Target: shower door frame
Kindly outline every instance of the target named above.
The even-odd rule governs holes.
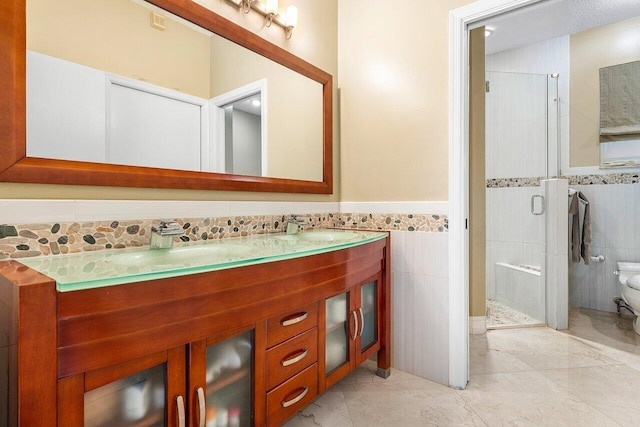
[[[494,134],[490,140],[489,135],[489,121],[496,127],[496,122],[491,120],[490,115],[496,102],[500,104],[504,99],[489,102],[489,98],[497,87],[499,94],[501,85],[506,84],[513,83],[513,79],[518,79],[517,86],[526,85],[532,83],[542,85],[544,79],[544,87],[543,92],[536,92],[536,97],[539,95],[538,101],[544,99],[544,110],[533,110],[534,118],[538,112],[545,123],[542,129],[542,123],[535,123],[529,130],[541,131],[537,138],[544,139],[544,147],[538,147],[537,143],[528,147],[533,148],[533,152],[528,152],[530,161],[533,155],[533,159],[534,168],[526,170],[524,175],[518,176],[517,175],[511,176],[510,173],[515,171],[509,170],[506,174],[510,176],[504,176],[505,172],[502,168],[497,175],[487,173],[489,153],[485,159],[485,174],[487,179],[534,178],[541,177],[541,182],[536,186],[529,186],[525,185],[517,190],[523,191],[526,187],[535,193],[531,195],[531,209],[525,214],[519,217],[526,222],[525,216],[534,215],[539,215],[540,217],[542,232],[537,242],[529,241],[523,241],[508,239],[506,240],[496,239],[496,235],[492,236],[494,243],[509,243],[538,244],[540,251],[536,254],[540,257],[537,264],[533,263],[539,268],[537,283],[534,284],[537,290],[543,292],[543,295],[537,295],[539,306],[536,308],[542,310],[535,315],[522,309],[525,307],[514,308],[511,304],[502,301],[503,304],[512,309],[520,312],[526,316],[530,317],[537,322],[496,325],[489,326],[487,323],[488,314],[485,319],[485,330],[494,329],[539,326],[547,326],[547,313],[548,297],[546,277],[547,270],[546,265],[546,241],[547,235],[546,230],[548,211],[545,207],[547,196],[547,187],[544,180],[549,180],[551,167],[550,146],[552,142],[550,139],[552,137],[549,124],[552,117],[552,113],[550,103],[551,99],[550,94],[550,84],[551,74],[547,74],[531,72],[497,71],[499,70],[487,71],[485,73],[485,80],[491,83],[491,91],[486,88],[485,100],[488,107],[491,103],[491,108],[487,107],[485,119],[485,152],[497,141]],[[489,277],[489,269],[488,267],[485,277],[486,296],[485,301],[487,301],[486,309],[488,313],[488,301],[490,301],[489,283],[492,278],[494,281],[494,287],[498,287],[498,280],[496,276],[498,269],[496,266],[496,259],[493,259],[494,278]],[[542,201],[542,211],[539,213],[534,213],[534,202],[532,198],[541,197]],[[487,214],[487,218],[485,224],[487,231],[487,236],[484,243],[489,243],[489,221],[490,215]],[[529,265],[530,259],[525,260],[521,258],[514,266],[515,268],[519,264]],[[515,298],[521,306],[528,304],[522,302],[522,298]],[[499,188],[490,190],[506,192],[507,188]],[[544,170],[540,170],[543,164],[539,163],[542,159],[544,156]],[[554,101],[558,101],[557,84]],[[487,200],[487,212],[492,208]],[[504,81],[507,75],[511,78],[510,82]],[[511,195],[510,201],[514,201],[512,196],[521,197],[518,195]],[[525,272],[519,274],[532,274],[524,270],[519,270]],[[524,202],[518,198],[516,204]],[[511,264],[511,262],[503,260],[503,263]],[[515,98],[521,102],[523,98]],[[525,288],[532,286],[530,282]],[[512,91],[506,91],[510,96]],[[529,204],[529,197],[525,203]],[[536,159],[536,155],[542,157]],[[519,168],[518,173],[523,172]],[[499,74],[503,78],[498,78]],[[557,145],[558,141],[553,141]],[[527,307],[531,310],[531,305]],[[501,95],[504,96],[504,90]],[[554,175],[557,175],[557,169]],[[556,109],[556,113],[560,111]],[[497,173],[494,169],[493,173]],[[521,285],[520,290],[523,290]]]

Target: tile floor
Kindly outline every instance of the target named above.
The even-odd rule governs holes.
[[[630,317],[619,318],[614,314],[582,309],[572,309],[570,315],[570,330],[560,332],[541,327],[493,330],[483,335],[470,336],[470,381],[466,390],[455,390],[394,369],[388,380],[376,377],[374,362],[367,362],[290,420],[285,427],[310,426],[338,427],[345,426],[510,426],[640,426],[640,337],[632,331]]]

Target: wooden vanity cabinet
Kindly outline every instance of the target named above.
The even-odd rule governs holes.
[[[376,353],[379,372],[388,372],[390,365],[390,293],[389,238],[350,248],[297,258],[197,274],[68,292],[56,292],[53,280],[13,261],[0,263],[0,302],[12,315],[8,328],[16,344],[9,370],[16,378],[10,391],[14,405],[8,409],[16,425],[37,425],[73,427],[85,425],[85,395],[106,386],[118,390],[137,384],[131,391],[134,399],[151,399],[147,406],[164,407],[157,419],[150,415],[143,425],[179,426],[180,400],[184,401],[184,426],[199,426],[201,417],[214,414],[211,405],[227,406],[227,420],[231,405],[214,394],[228,384],[240,381],[238,394],[246,396],[249,403],[234,404],[233,416],[240,412],[239,425],[273,426],[281,424],[368,357]],[[349,338],[349,363],[326,374],[327,300],[339,295],[346,295],[344,332]],[[371,287],[375,288],[376,331],[360,328],[361,320],[370,317],[364,304]],[[212,367],[212,361],[230,343],[243,356],[227,358],[226,368]],[[129,419],[146,419],[147,415],[134,409]],[[246,352],[247,342],[251,344],[251,357]],[[374,337],[364,346],[364,336]]]
[[[272,426],[278,425],[290,417],[309,403],[318,395],[318,302],[274,317],[267,321],[267,333],[266,368],[265,374],[266,390],[267,425]]]
[[[94,426],[183,426],[216,425],[216,421],[235,419],[240,427],[253,425],[255,412],[260,418],[263,411],[260,399],[255,397],[254,374],[261,365],[261,352],[255,352],[256,337],[265,335],[259,324],[254,328],[241,328],[125,362],[59,379],[58,384],[58,425],[67,427]],[[199,423],[202,417],[205,424]]]
[[[326,299],[323,303],[323,332],[324,358],[321,386],[321,391],[333,385],[370,357],[380,351],[381,345],[381,334],[384,330],[384,326],[381,322],[384,311],[382,295],[382,273],[380,272],[345,292]],[[389,372],[383,369],[377,373],[386,378]]]
[[[182,405],[186,405],[185,394],[185,346],[181,346],[103,368],[58,379],[57,421],[59,426],[67,426],[71,427],[107,425],[120,426],[178,426],[178,395],[183,399]]]

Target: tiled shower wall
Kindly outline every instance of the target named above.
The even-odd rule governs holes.
[[[612,312],[617,310],[612,298],[619,296],[616,287],[616,277],[612,274],[618,261],[640,262],[640,216],[637,212],[640,208],[640,173],[619,173],[618,174],[596,175],[568,176],[570,188],[583,192],[589,201],[591,220],[592,240],[591,255],[605,255],[606,261],[602,263],[596,262],[586,265],[582,262],[577,263],[569,262],[569,306],[580,307]],[[521,211],[529,211],[529,202],[527,197],[531,194],[540,194],[540,188],[534,185],[538,178],[515,180],[487,180],[487,198],[496,202],[497,207],[489,212],[488,231],[487,236],[506,236],[505,238],[531,239],[540,225],[527,222],[518,224],[512,220]],[[487,265],[489,273],[489,258],[502,249],[502,255],[518,261],[542,260],[541,253],[543,248],[533,245],[521,248],[509,247],[508,241],[496,252],[494,242],[488,242]],[[527,221],[536,221],[529,217]]]

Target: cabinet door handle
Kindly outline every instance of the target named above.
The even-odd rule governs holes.
[[[365,325],[363,311],[361,307],[358,310],[360,315],[361,321],[359,336],[363,336],[362,335],[364,331],[364,327]]]
[[[284,367],[289,366],[298,362],[306,357],[308,353],[308,349],[302,349],[298,355],[294,357],[287,359],[281,361],[281,365]]]
[[[304,388],[300,394],[299,394],[294,398],[288,401],[285,401],[281,402],[282,408],[286,408],[293,405],[303,399],[308,392],[308,387],[304,387]]]
[[[176,399],[176,401],[178,413],[177,412],[178,420],[177,418],[178,423],[178,427],[185,427],[185,413],[184,400],[183,396],[179,395],[178,395]]]
[[[355,325],[354,333],[352,339],[352,340],[356,340],[356,339],[358,335],[358,331],[359,327],[357,315],[355,309],[352,313],[354,319]]]
[[[301,312],[303,313],[296,313],[290,317],[282,319],[281,321],[281,325],[284,326],[288,326],[301,322],[307,318],[309,313],[305,312]]]
[[[199,413],[199,427],[205,427],[206,409],[205,397],[203,388],[202,387],[198,387],[197,392],[198,397]]]

